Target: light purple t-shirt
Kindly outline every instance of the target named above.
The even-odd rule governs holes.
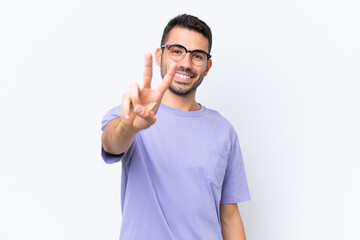
[[[220,204],[236,203],[250,199],[243,161],[237,135],[231,124],[216,111],[208,109],[202,106],[200,111],[184,111],[169,107],[161,104],[157,114],[157,122],[149,128],[139,132],[129,150],[120,156],[112,155],[102,150],[102,156],[106,163],[122,162],[121,196],[122,206],[122,222],[120,240],[222,240],[219,212]],[[120,106],[110,110],[105,116],[102,123],[103,131],[109,121],[120,116]]]

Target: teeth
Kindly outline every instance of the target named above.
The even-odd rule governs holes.
[[[174,75],[176,76],[184,79],[188,79],[191,77],[186,75],[185,75],[177,73],[177,74]]]

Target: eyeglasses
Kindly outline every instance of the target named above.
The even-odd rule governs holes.
[[[186,55],[189,52],[191,56],[192,63],[197,66],[201,66],[204,65],[207,60],[211,58],[211,55],[202,50],[197,49],[192,51],[188,50],[183,46],[178,44],[173,44],[171,45],[165,45],[161,46],[161,48],[165,48],[165,46],[168,50],[168,53],[171,59],[175,61],[181,61]]]

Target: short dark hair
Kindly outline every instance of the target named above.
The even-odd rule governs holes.
[[[165,44],[168,38],[169,33],[175,26],[181,27],[201,33],[204,36],[208,39],[209,47],[209,53],[210,53],[212,45],[212,33],[210,28],[205,22],[194,16],[186,14],[182,14],[175,17],[175,18],[171,19],[167,25],[164,29],[161,41],[161,46]]]

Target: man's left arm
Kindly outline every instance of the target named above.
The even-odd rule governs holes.
[[[245,240],[245,233],[243,223],[236,203],[232,204],[220,204],[220,214],[221,228],[223,239],[224,240]]]

